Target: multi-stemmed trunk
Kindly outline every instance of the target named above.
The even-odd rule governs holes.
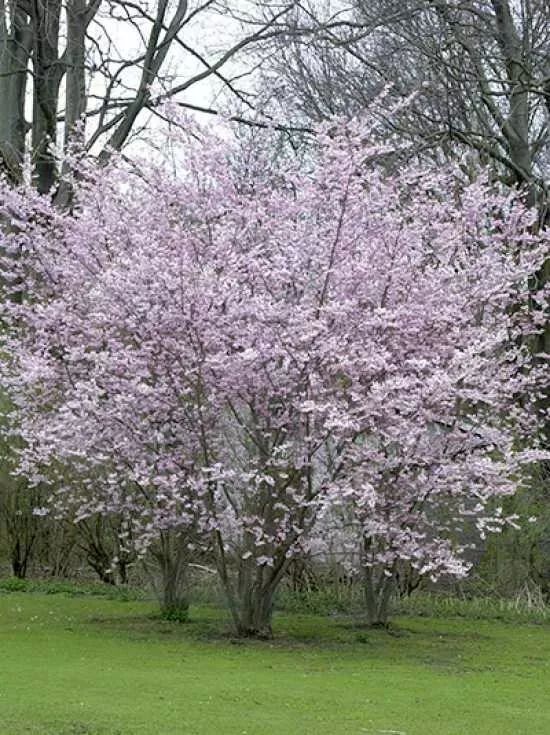
[[[163,618],[180,622],[184,622],[188,619],[190,602],[189,597],[189,589],[187,573],[187,568],[177,568],[168,563],[162,570],[162,596],[160,601],[161,609],[161,614]]]
[[[240,602],[240,615],[238,623],[238,631],[240,635],[244,637],[263,638],[272,638],[272,623],[274,590],[269,584],[266,588],[260,584],[253,584],[243,592]]]
[[[387,627],[391,610],[391,601],[396,589],[396,577],[397,567],[395,563],[390,567],[377,563],[376,558],[378,547],[377,541],[366,534],[362,541],[363,567],[363,575],[365,610],[368,624],[374,627]]]
[[[368,624],[374,627],[387,627],[391,610],[391,602],[393,594],[395,590],[395,581],[393,573],[388,576],[382,572],[378,574],[373,568],[366,568],[364,576],[365,592],[365,600],[366,612]]]
[[[153,569],[147,562],[145,566],[160,604],[161,614],[166,619],[184,622],[188,619],[190,601],[189,586],[189,561],[188,538],[185,533],[174,531],[166,531],[161,533],[157,542],[152,546],[150,554],[154,562]]]
[[[128,581],[128,568],[135,560],[135,553],[127,549],[121,541],[122,536],[128,537],[129,526],[125,519],[117,515],[108,516],[101,514],[96,514],[77,523],[74,527],[77,532],[77,542],[79,547],[84,553],[87,562],[103,583],[114,585],[126,585]]]
[[[274,555],[272,564],[258,565],[253,557],[246,560],[241,560],[238,576],[239,616],[236,622],[239,635],[245,637],[272,638],[272,624],[274,597],[280,582],[288,566],[288,561],[283,554],[279,553]]]
[[[268,563],[259,565],[255,557],[247,555],[246,559],[240,558],[237,564],[236,582],[228,567],[227,558],[221,537],[217,531],[216,535],[217,561],[220,580],[228,602],[235,632],[241,637],[267,639],[272,637],[272,620],[275,594],[289,563],[285,553],[286,549],[278,549]]]

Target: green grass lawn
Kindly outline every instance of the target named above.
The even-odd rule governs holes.
[[[364,629],[349,619],[292,615],[275,618],[276,638],[273,642],[234,642],[225,632],[221,613],[209,607],[193,610],[193,621],[183,626],[154,618],[155,606],[147,602],[25,593],[0,593],[0,735],[139,735],[550,735],[550,626],[477,620],[400,618],[398,635]]]

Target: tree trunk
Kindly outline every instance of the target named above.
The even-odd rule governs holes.
[[[274,597],[280,582],[288,568],[289,562],[284,553],[274,554],[273,565],[264,565],[258,566],[253,556],[245,560],[241,559],[238,576],[238,604],[237,613],[234,617],[235,624],[238,635],[244,637],[267,639],[272,638],[272,624]]]
[[[62,6],[61,0],[33,0],[34,47],[33,52],[34,87],[33,110],[32,143],[35,183],[39,192],[48,193],[54,185],[57,177],[56,154],[58,101],[60,84],[63,72],[58,52],[60,17]]]
[[[162,580],[162,598],[160,602],[161,608],[161,614],[163,618],[179,622],[183,622],[187,621],[189,613],[189,602],[187,574],[187,569],[182,569],[176,570],[173,565],[168,563],[163,569]]]
[[[12,549],[11,559],[11,563],[13,576],[20,579],[24,579],[26,577],[28,561],[28,556],[22,548],[19,540],[16,541]]]
[[[87,5],[86,0],[69,0],[66,10],[67,16],[67,33],[65,73],[65,111],[64,150],[68,152],[72,148],[83,149],[85,136],[86,90],[85,83],[85,68],[87,13]],[[73,195],[73,186],[68,176],[70,172],[66,159],[63,163],[61,179],[54,200],[57,207],[64,210],[69,209],[72,203]]]
[[[145,563],[145,568],[150,578],[159,602],[162,617],[179,622],[185,622],[188,618],[190,601],[188,572],[189,568],[189,562],[187,544],[188,539],[185,533],[180,533],[173,531],[161,532],[159,540],[151,549],[151,555],[155,563],[154,570]]]
[[[272,639],[273,593],[271,586],[266,589],[255,584],[245,592],[241,604],[241,611],[238,629],[239,636],[246,637],[264,639]]]
[[[5,528],[10,562],[14,576],[21,578],[25,577],[30,563],[33,557],[39,532],[38,521],[33,513],[34,501],[34,495],[25,495],[29,490],[16,483],[15,486],[6,486],[2,483],[0,487],[0,518]],[[2,459],[6,461],[5,455]]]
[[[371,567],[365,568],[365,599],[368,624],[374,627],[387,627],[389,620],[390,608],[390,604],[395,582],[393,574],[390,576],[385,575],[383,569],[377,577],[375,570]]]
[[[516,185],[525,189],[527,206],[536,206],[536,189],[533,179],[533,164],[530,140],[530,115],[529,92],[533,85],[533,81],[530,76],[529,64],[525,56],[527,49],[525,48],[526,36],[521,37],[517,30],[508,0],[492,0],[495,17],[498,41],[504,57],[509,85],[508,99],[509,105],[509,114],[502,131],[507,141],[511,160],[514,166],[514,177]]]
[[[4,0],[0,0],[0,171],[6,175],[11,182],[16,184],[20,182],[25,151],[25,139],[26,129],[24,113],[30,51],[32,42],[29,17],[23,10],[20,3],[16,0],[7,9]]]

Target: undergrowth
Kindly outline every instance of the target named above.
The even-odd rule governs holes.
[[[32,580],[13,578],[0,579],[0,593],[21,592],[36,593],[50,595],[61,594],[71,597],[91,596],[96,597],[101,597],[114,600],[127,600],[132,601],[144,599],[148,596],[142,589],[97,583],[78,583],[62,580]]]
[[[550,622],[550,607],[542,597],[525,588],[512,598],[476,595],[460,596],[455,594],[419,591],[409,597],[395,599],[393,605],[393,617],[457,618],[519,622],[544,623]],[[279,611],[287,613],[327,616],[347,615],[361,617],[364,611],[362,594],[358,587],[327,588],[302,592],[298,592],[283,587],[277,596],[276,607]],[[154,598],[143,588],[126,587],[95,583],[77,583],[64,580],[33,580],[13,578],[0,579],[0,593],[22,592],[52,595],[61,594],[70,597],[89,596],[121,601],[136,601]],[[223,607],[223,599],[215,586],[201,586],[191,602],[195,604]]]

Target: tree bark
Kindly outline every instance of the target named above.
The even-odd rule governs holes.
[[[85,65],[86,45],[86,33],[88,18],[86,0],[69,0],[66,10],[67,18],[67,36],[66,49],[64,54],[65,80],[65,106],[64,151],[67,152],[71,147],[83,150],[85,139],[85,118],[87,102],[86,93]],[[70,166],[64,159],[61,179],[54,200],[57,206],[61,209],[66,210],[70,208],[73,196],[73,186],[68,177]]]
[[[32,142],[35,184],[39,192],[48,193],[55,184],[57,177],[56,154],[57,130],[57,117],[60,85],[64,70],[58,56],[60,17],[62,7],[61,0],[33,0],[33,58],[34,84]]]
[[[7,9],[4,0],[0,0],[0,171],[4,173],[12,183],[20,183],[25,152],[25,142],[26,126],[24,113],[29,61],[32,42],[30,19],[17,0]]]
[[[189,563],[186,534],[173,531],[161,532],[160,538],[151,549],[151,555],[155,562],[156,569],[152,569],[146,565],[146,569],[152,582],[153,587],[159,601],[162,617],[179,622],[185,622],[188,618],[190,602],[189,587]]]
[[[272,628],[273,606],[273,593],[270,588],[266,589],[254,584],[243,596],[241,607],[241,611],[238,634],[245,637],[264,639],[270,639],[273,635]]]
[[[365,573],[365,599],[368,624],[374,627],[387,627],[389,620],[390,608],[390,604],[395,582],[393,575],[388,577],[382,572],[377,580],[375,572],[372,568],[366,568]]]
[[[530,117],[529,90],[533,83],[530,75],[529,64],[524,43],[525,37],[521,38],[515,26],[510,6],[508,0],[492,0],[497,30],[497,38],[505,60],[509,86],[509,113],[503,131],[508,143],[510,157],[514,167],[516,185],[525,187],[527,194],[527,202],[529,206],[536,206],[536,191],[533,180],[533,163],[529,137],[530,131]]]

